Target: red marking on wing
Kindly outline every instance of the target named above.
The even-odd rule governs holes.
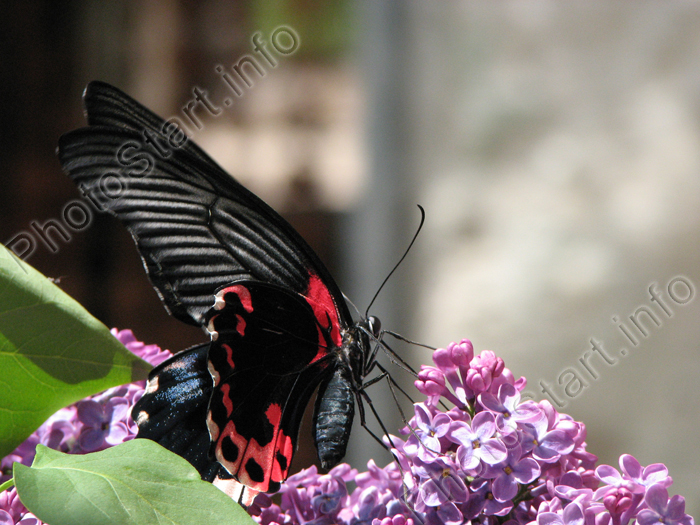
[[[281,482],[286,479],[294,450],[291,437],[287,436],[279,426],[281,420],[282,412],[281,408],[279,404],[273,403],[268,408],[265,414],[269,421],[278,431],[276,442],[275,450],[282,454],[286,459],[286,464],[287,468],[283,471],[276,457],[272,464],[272,471],[270,475],[271,482]]]
[[[312,273],[310,277],[308,290],[305,298],[311,307],[320,326],[327,330],[330,328],[330,335],[332,340],[336,347],[340,347],[342,343],[342,338],[340,332],[340,325],[337,311],[335,303],[328,289],[319,277]],[[327,354],[326,343],[325,338],[319,327],[319,351],[316,357],[311,361],[313,362]]]
[[[230,417],[233,411],[233,403],[229,395],[230,389],[230,384],[224,384],[221,388],[222,396],[222,400],[227,412],[227,417]]]
[[[265,414],[268,420],[274,427],[278,427],[279,423],[281,419],[282,411],[280,405],[275,403],[271,403],[266,410]]]
[[[227,344],[222,344],[221,347],[225,350],[227,362],[231,369],[231,370],[235,369],[235,362],[233,361],[232,348]]]
[[[274,461],[273,468],[271,475],[271,480],[275,482],[281,482],[285,480],[288,474],[289,468],[291,464],[294,449],[291,437],[285,434],[280,430],[277,441],[277,449],[286,459],[287,468],[283,471],[278,461]]]
[[[234,445],[238,447],[239,451],[244,451],[248,445],[248,441],[244,437],[237,433],[235,425],[233,421],[229,420],[223,430],[219,432],[216,441],[215,455],[220,464],[224,466],[229,473],[237,476],[245,454],[240,453],[234,462],[227,461],[224,457],[221,448],[221,442],[224,437],[229,436]],[[217,431],[219,428],[209,417],[207,421],[209,426],[210,434],[213,438],[212,426],[216,426]],[[248,483],[246,483],[239,478],[240,481],[247,485],[253,487]],[[260,489],[252,487],[263,491],[266,489]]]
[[[250,313],[253,311],[252,301],[250,292],[245,286],[241,285],[234,285],[224,289],[218,293],[224,295],[228,293],[232,293],[237,294],[239,298],[242,305],[247,312]]]
[[[262,446],[254,439],[247,440],[237,432],[234,420],[228,420],[224,430],[216,434],[219,428],[209,417],[207,421],[212,437],[216,441],[215,456],[220,463],[243,484],[254,490],[262,492],[268,491],[271,482],[280,483],[287,478],[294,450],[292,438],[286,435],[279,426],[282,414],[281,407],[276,404],[271,404],[266,411],[266,415],[275,428],[273,438],[267,445]],[[227,461],[224,457],[221,444],[223,439],[228,436],[237,447],[240,453],[234,462]],[[245,467],[249,459],[253,459],[262,469],[264,473],[264,481],[255,481],[251,479]],[[286,468],[282,469],[276,458],[279,451],[286,459]],[[222,386],[222,392],[227,393]],[[215,427],[214,432],[211,427]]]
[[[237,322],[236,326],[236,330],[241,337],[245,336],[245,333],[246,323],[242,316],[238,314],[236,314]]]

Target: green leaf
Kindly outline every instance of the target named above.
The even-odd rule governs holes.
[[[7,455],[57,410],[88,396],[114,386],[146,378],[151,367],[126,349],[103,324],[93,317],[79,304],[32,267],[21,261],[11,252],[0,244],[0,457]]]
[[[200,479],[198,472],[185,460],[148,439],[136,439],[103,451],[84,455],[68,455],[39,445],[32,468],[15,462],[13,472],[19,497],[23,504],[41,520],[52,525],[73,525],[77,524],[104,525],[156,524],[191,525],[214,524],[218,525],[239,524],[249,525],[255,523],[241,507],[213,485]]]

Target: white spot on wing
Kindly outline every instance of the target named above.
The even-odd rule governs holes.
[[[214,322],[217,316],[213,316],[209,321],[206,327],[206,330],[209,335],[211,339],[211,341],[216,341],[218,338],[218,333],[215,329]]]
[[[218,386],[218,385],[220,381],[220,375],[216,370],[212,364],[211,361],[208,361],[208,369],[214,381],[214,386]]]
[[[223,298],[225,290],[221,290],[215,295],[215,299],[213,307],[217,310],[222,310],[225,306],[226,304],[224,298]]]
[[[159,388],[159,384],[158,377],[156,376],[149,380],[148,381],[145,389],[144,394],[150,394],[154,392]]]
[[[213,442],[217,441],[220,433],[220,430],[217,424],[212,421],[211,416],[211,412],[208,412],[206,421],[208,429],[210,436],[210,440]]]
[[[148,421],[149,417],[148,413],[144,411],[140,411],[136,419],[136,423],[140,428],[140,426]]]

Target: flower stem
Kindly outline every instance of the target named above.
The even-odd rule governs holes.
[[[15,479],[11,478],[9,480],[5,482],[0,485],[0,492],[6,491],[14,486],[14,480]]]

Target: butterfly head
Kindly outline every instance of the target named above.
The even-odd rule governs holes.
[[[378,317],[373,316],[369,316],[365,321],[368,332],[372,334],[374,339],[379,339],[381,334],[381,322]]]

